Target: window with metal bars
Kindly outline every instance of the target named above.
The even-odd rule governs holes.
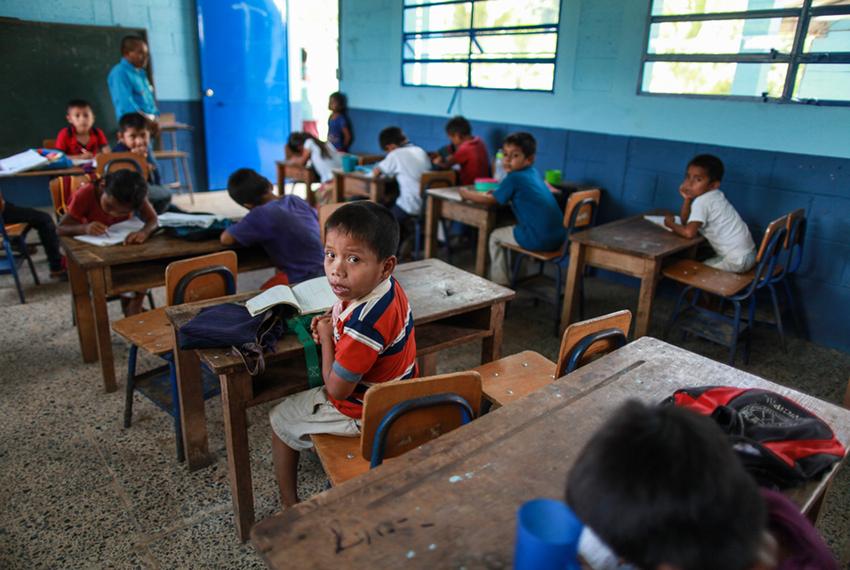
[[[440,86],[444,87],[550,91],[554,90],[554,81],[561,0],[403,0],[402,84],[409,86]]]
[[[639,86],[639,93],[715,97],[829,105],[850,105],[850,0],[650,0],[648,31]]]

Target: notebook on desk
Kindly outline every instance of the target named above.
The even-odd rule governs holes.
[[[322,312],[330,308],[337,300],[326,277],[322,276],[292,286],[280,285],[273,287],[247,301],[245,305],[252,317],[257,315],[274,306],[283,304],[295,308],[300,315]]]
[[[101,235],[80,235],[74,236],[74,239],[97,246],[110,246],[124,243],[127,236],[132,233],[143,229],[145,225],[144,222],[137,218],[132,218],[128,220],[114,224],[108,227],[107,232]]]
[[[661,215],[644,215],[643,217],[644,219],[661,227],[668,231],[672,231],[671,229],[665,226],[665,216]],[[681,225],[681,220],[680,216],[674,216],[674,223]]]

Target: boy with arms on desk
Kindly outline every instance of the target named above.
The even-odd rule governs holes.
[[[465,189],[460,190],[461,197],[474,202],[491,205],[510,203],[518,225],[494,229],[489,238],[489,251],[491,263],[491,280],[501,285],[509,285],[508,259],[507,252],[499,243],[511,243],[530,250],[551,251],[559,249],[563,244],[566,236],[563,224],[563,215],[555,198],[533,167],[536,151],[536,141],[530,133],[518,132],[507,136],[503,144],[503,166],[508,174],[493,192],[481,193]]]
[[[90,104],[86,101],[77,99],[69,102],[66,108],[66,119],[69,125],[58,132],[56,139],[56,147],[70,157],[77,158],[90,159],[100,152],[111,152],[104,132],[100,128],[94,127],[95,117]]]
[[[405,293],[392,274],[395,268],[399,234],[398,225],[385,207],[368,201],[358,201],[341,207],[333,213],[326,224],[325,271],[332,289],[339,300],[327,314],[314,318],[311,327],[314,339],[321,345],[324,386],[305,391],[285,399],[270,412],[270,420],[273,430],[273,457],[283,506],[291,506],[297,503],[297,466],[300,451],[311,448],[310,434],[328,434],[359,437],[365,390],[373,384],[412,378],[417,374],[413,316]]]
[[[691,239],[699,233],[703,235],[717,254],[704,262],[708,266],[724,271],[743,273],[755,266],[756,248],[749,230],[739,214],[719,189],[724,172],[724,166],[720,159],[712,155],[705,154],[696,156],[689,162],[684,180],[679,189],[683,202],[680,214],[682,224],[677,224],[672,214],[665,216],[665,226],[678,235]]]

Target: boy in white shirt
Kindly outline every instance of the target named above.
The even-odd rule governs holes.
[[[409,232],[407,226],[411,218],[419,215],[422,208],[422,199],[420,195],[420,182],[422,174],[431,169],[431,161],[427,153],[421,148],[410,143],[400,127],[389,127],[382,130],[379,135],[379,142],[381,147],[388,155],[372,170],[375,176],[383,174],[395,176],[399,187],[399,195],[391,210],[401,229],[401,241],[404,242]]]
[[[680,213],[682,225],[675,223],[673,215],[665,216],[665,226],[678,235],[688,238],[694,238],[698,233],[704,236],[717,254],[703,263],[719,270],[737,273],[743,273],[755,266],[756,248],[748,228],[738,213],[719,189],[724,172],[723,162],[713,155],[703,154],[695,157],[689,162],[684,180],[678,190],[684,199]]]

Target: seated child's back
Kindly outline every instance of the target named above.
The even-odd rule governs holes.
[[[375,167],[376,173],[382,173],[396,177],[399,187],[399,196],[396,201],[394,214],[400,221],[404,214],[412,217],[420,214],[422,206],[422,199],[420,193],[420,183],[422,174],[431,169],[431,162],[426,152],[421,148],[410,143],[401,129],[397,127],[388,127],[379,133],[379,142],[382,149],[389,154]]]
[[[271,183],[254,170],[240,169],[233,173],[228,179],[228,193],[233,200],[250,210],[244,219],[222,232],[221,241],[227,245],[237,243],[244,246],[261,245],[274,265],[286,274],[290,282],[300,282],[322,274],[324,255],[320,237],[317,212],[307,202],[297,196],[290,194],[278,199],[273,192]]]

